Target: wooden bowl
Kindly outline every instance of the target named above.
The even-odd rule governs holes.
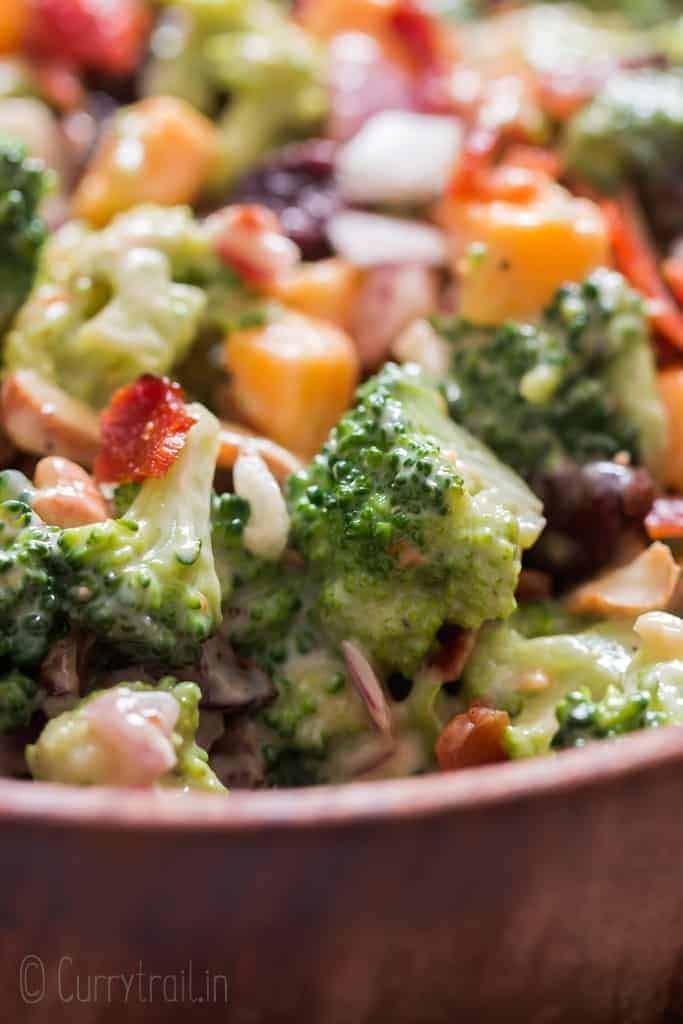
[[[302,791],[235,794],[229,798],[72,789],[7,781],[0,785],[2,892],[0,897],[2,1020],[49,1022],[212,1021],[312,1024],[547,1024],[632,1024],[683,1021],[683,728],[669,728],[544,759],[439,776]]]

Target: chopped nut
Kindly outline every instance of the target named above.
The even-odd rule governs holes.
[[[679,659],[683,658],[683,619],[675,615],[658,611],[653,611],[642,615],[638,618],[634,626],[635,631],[640,637],[650,653],[658,660]]]
[[[59,456],[51,456],[41,460],[36,467],[34,478],[36,489],[32,507],[42,520],[50,525],[66,528],[107,520],[108,516],[107,504],[101,492],[90,475],[76,463]]]
[[[674,560],[669,547],[659,542],[655,542],[628,564],[620,568],[610,571],[575,590],[567,599],[567,607],[574,614],[596,614],[616,617],[638,615],[646,612],[667,609],[674,594],[682,569]]]
[[[223,422],[221,426],[220,445],[217,464],[220,469],[232,469],[240,455],[251,449],[261,457],[276,478],[280,482],[302,467],[301,460],[287,449],[266,438],[254,434],[238,424]]]
[[[473,706],[466,712],[456,715],[445,727],[438,739],[435,748],[436,757],[441,770],[448,771],[503,761],[508,758],[503,745],[503,735],[509,724],[509,717],[507,712],[481,706]]]
[[[22,370],[6,375],[2,387],[2,413],[6,432],[20,450],[38,455],[58,454],[87,466],[92,465],[100,443],[100,429],[97,414],[88,406],[47,381],[34,371]]]

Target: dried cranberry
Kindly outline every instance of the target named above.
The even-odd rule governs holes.
[[[643,175],[638,183],[644,206],[648,210],[656,239],[664,245],[683,234],[683,160],[675,160],[655,174],[648,171],[648,175]]]
[[[334,178],[335,143],[328,140],[314,139],[302,143],[292,144],[274,153],[244,177],[230,197],[230,202],[259,203],[278,213],[283,231],[300,247],[305,259],[319,259],[328,256],[331,252],[325,233],[328,219],[343,206]]]
[[[550,572],[558,581],[572,581],[591,574],[610,562],[625,531],[634,527],[641,527],[655,497],[655,486],[648,472],[643,468],[623,466],[613,462],[594,462],[583,466],[567,463],[533,481],[534,488],[543,501],[547,525],[543,535],[528,557],[528,564]]]

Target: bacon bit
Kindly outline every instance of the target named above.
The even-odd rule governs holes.
[[[408,542],[400,542],[390,546],[387,550],[389,555],[395,559],[398,568],[403,569],[407,569],[416,568],[424,565],[426,561],[425,557],[417,547]]]
[[[661,497],[656,499],[650,512],[645,519],[645,527],[650,538],[654,540],[673,539],[683,537],[683,497]]]
[[[434,112],[451,110],[453,105],[449,90],[448,73],[455,56],[454,36],[449,31],[442,20],[427,11],[415,0],[398,0],[389,18],[388,27],[406,57],[406,62],[416,75],[416,97],[418,109]]]
[[[636,201],[631,193],[625,192],[615,199],[601,199],[600,204],[611,234],[611,242],[617,267],[644,296],[652,301],[651,320],[665,338],[678,348],[683,348],[683,313],[678,309],[664,283],[658,269],[657,257]]]
[[[206,225],[214,240],[214,245],[219,259],[239,273],[246,281],[257,287],[270,286],[290,270],[300,261],[300,252],[297,246],[283,234],[278,217],[271,210],[256,204],[235,204],[227,207],[208,218]]]
[[[341,646],[343,655],[351,681],[363,700],[375,725],[381,733],[390,734],[392,730],[392,719],[390,709],[380,683],[373,669],[365,655],[355,643],[348,641],[344,641]]]
[[[501,138],[498,130],[476,126],[468,133],[463,150],[448,188],[448,195],[456,199],[478,194],[486,187],[493,163]]]
[[[436,68],[443,69],[445,62],[445,35],[443,23],[427,11],[414,0],[399,0],[389,18],[390,27],[408,53],[418,72]]]
[[[187,433],[196,420],[186,412],[182,388],[166,378],[144,375],[134,383],[118,390],[101,417],[102,447],[95,461],[94,469],[96,480],[109,482],[140,481],[150,477],[163,477],[177,459],[184,446]]]
[[[438,671],[444,683],[455,682],[459,679],[476,643],[478,630],[466,630],[454,625],[446,625],[439,630],[438,639],[441,648],[431,659],[430,665]]]
[[[665,261],[662,265],[662,273],[665,280],[679,304],[683,306],[683,256],[675,256]]]
[[[435,752],[439,768],[443,771],[451,771],[504,761],[508,759],[503,744],[503,735],[509,724],[509,717],[507,712],[481,706],[473,706],[466,712],[456,715],[446,726],[440,735],[435,746]]]
[[[36,57],[54,58],[66,65],[71,64],[76,68],[121,75],[131,72],[137,67],[151,21],[144,5],[140,0],[118,0],[114,3],[103,3],[99,0],[33,0],[26,42],[27,51]]]
[[[83,106],[85,95],[85,90],[75,66],[69,62],[56,58],[36,60],[33,64],[31,70],[36,79],[39,89],[39,93],[55,107],[64,112],[71,112]]]

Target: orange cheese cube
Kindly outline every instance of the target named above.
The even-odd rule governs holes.
[[[28,5],[27,0],[0,0],[0,54],[7,54],[14,53],[20,49],[23,37],[27,27],[28,19]]]
[[[285,305],[308,315],[335,323],[341,326],[347,326],[360,283],[360,274],[357,269],[341,258],[332,258],[311,263],[302,263],[289,274],[277,281],[272,290],[273,296]]]
[[[217,132],[212,122],[183,100],[170,97],[150,97],[123,110],[104,137],[73,198],[73,213],[97,227],[103,226],[116,214],[138,204],[147,202],[168,205],[192,203],[214,166],[218,150]]]
[[[609,246],[607,226],[598,205],[587,199],[574,197],[563,187],[548,180],[524,200],[470,197],[450,200],[443,211],[443,221],[451,236],[454,268],[460,279],[461,315],[475,323],[498,324],[508,319],[523,319],[537,316],[559,286],[568,281],[579,281],[599,266],[609,264]]]
[[[342,414],[351,404],[359,373],[358,360],[353,342],[344,331],[328,322],[311,318],[288,310],[283,316],[261,327],[231,332],[226,341],[224,363],[231,376],[230,398],[239,415],[256,430],[299,455],[309,457],[317,451]]]

